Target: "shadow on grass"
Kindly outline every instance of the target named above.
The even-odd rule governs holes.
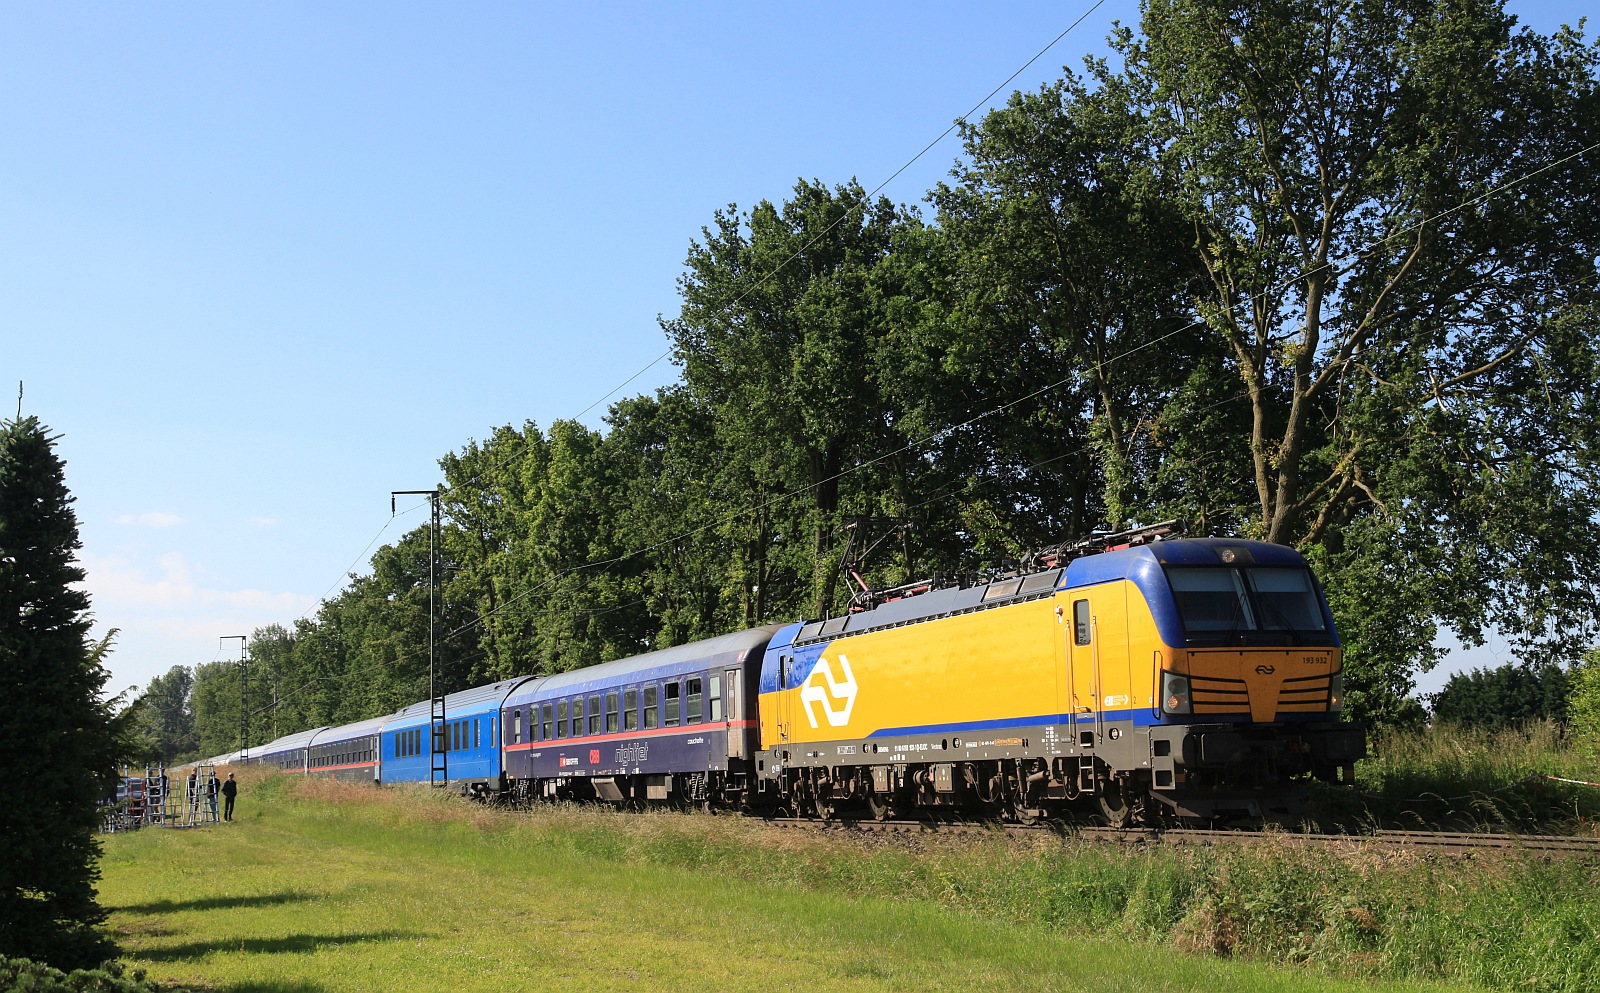
[[[322,993],[327,988],[317,984],[302,982],[261,982],[251,981],[237,984],[231,984],[215,988],[220,993]]]
[[[133,914],[159,914],[195,910],[237,909],[280,905],[307,901],[319,898],[318,894],[291,892],[250,896],[201,898],[181,901],[163,900],[147,903],[107,908],[114,912]]]
[[[275,938],[251,938],[196,942],[157,949],[141,950],[133,954],[138,960],[152,962],[172,962],[189,960],[215,952],[231,956],[260,954],[310,952],[325,947],[374,943],[415,937],[415,933],[402,931],[382,931],[356,934],[298,934]],[[259,989],[277,989],[278,987],[264,986]]]

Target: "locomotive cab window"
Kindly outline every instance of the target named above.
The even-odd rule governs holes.
[[[1187,635],[1198,640],[1211,642],[1241,640],[1254,644],[1299,642],[1304,635],[1327,636],[1321,602],[1309,571],[1303,568],[1221,567],[1172,567],[1166,573]]]

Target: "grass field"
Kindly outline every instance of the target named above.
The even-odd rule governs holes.
[[[535,815],[491,812],[420,789],[383,791],[330,784],[293,784],[249,770],[236,823],[197,830],[152,830],[107,838],[102,893],[129,959],[156,979],[234,991],[519,990],[607,987],[642,990],[1103,990],[1108,984],[1160,991],[1437,990],[1467,988],[1416,981],[1345,981],[1334,968],[1306,969],[1181,951],[1164,941],[1118,939],[1100,907],[1112,888],[1111,871],[1039,879],[1035,914],[1016,904],[1017,872],[987,890],[981,877],[1035,865],[1043,852],[1010,852],[1004,838],[949,848],[788,835],[734,818],[669,815],[631,816],[560,808]],[[1191,929],[1173,939],[1193,950],[1205,944]],[[1236,950],[1249,951],[1250,936],[1237,933]]]

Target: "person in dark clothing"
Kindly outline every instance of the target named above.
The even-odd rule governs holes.
[[[221,786],[221,792],[224,799],[224,821],[231,821],[238,788],[233,773],[229,773],[227,779]]]

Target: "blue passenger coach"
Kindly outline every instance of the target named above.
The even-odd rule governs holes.
[[[446,695],[444,737],[440,750],[445,753],[447,781],[461,785],[480,784],[499,789],[501,766],[497,737],[501,705],[510,691],[524,680],[509,680]],[[384,783],[430,781],[432,766],[429,743],[431,716],[428,700],[408,706],[385,720],[381,732],[381,775]]]
[[[762,649],[779,626],[775,625],[660,650],[562,674],[527,680],[506,698],[500,714],[507,774],[519,796],[567,799],[712,801],[743,792],[757,748],[754,701]]]

